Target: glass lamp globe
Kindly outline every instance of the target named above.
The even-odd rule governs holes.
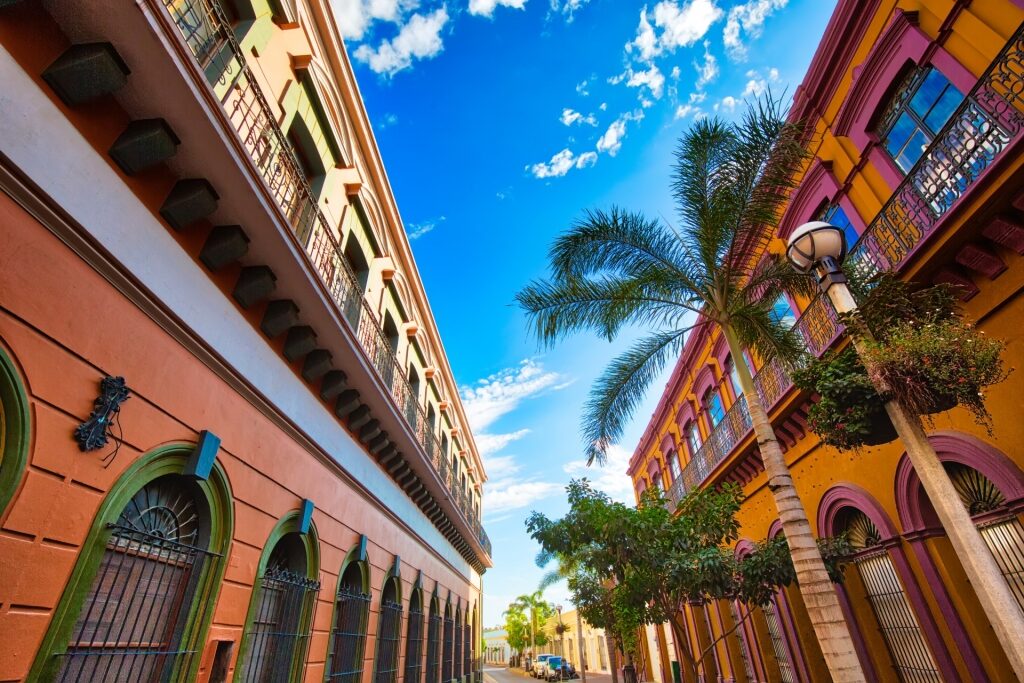
[[[822,221],[813,221],[804,224],[795,229],[789,238],[787,250],[787,258],[795,269],[801,272],[810,273],[824,258],[831,258],[841,263],[846,254],[846,243],[843,229]]]

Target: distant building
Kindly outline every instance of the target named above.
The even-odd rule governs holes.
[[[511,650],[507,640],[508,635],[506,630],[502,628],[485,629],[483,633],[484,649],[484,663],[503,666],[508,665],[511,655]]]
[[[844,228],[857,257],[919,283],[946,282],[958,286],[967,314],[990,336],[1008,341],[1007,366],[1022,367],[1021,322],[1024,318],[1024,68],[1024,9],[1019,2],[992,0],[950,3],[840,0],[803,81],[795,93],[792,116],[808,123],[813,156],[774,233],[761,247],[778,254],[794,227],[819,218]],[[733,359],[718,327],[707,325],[692,333],[628,468],[638,495],[649,486],[663,487],[674,504],[689,490],[729,481],[743,486],[741,554],[754,540],[779,534],[780,525],[733,368],[744,362],[755,374],[755,385],[781,443],[814,531],[822,537],[848,532],[857,552],[838,591],[862,666],[869,680],[1009,680],[1009,664],[899,441],[849,454],[822,445],[805,420],[812,398],[794,387],[784,368],[748,353]],[[930,439],[1017,598],[1024,606],[1024,422],[1021,418],[1024,373],[1018,371],[986,393],[994,427],[990,434],[960,408],[936,416]],[[728,602],[683,608],[692,650],[700,651],[725,633],[706,662],[705,680],[809,682],[829,679],[799,591],[791,586],[732,631],[749,607]],[[791,322],[815,355],[848,342],[824,296],[808,300],[782,295],[775,303],[778,320]],[[677,656],[667,628],[659,625],[642,638],[647,679],[662,681]]]
[[[480,679],[482,575],[491,564],[491,545],[481,523],[485,474],[329,0],[71,0],[56,2],[2,0],[0,9],[0,373],[0,679],[19,681],[307,681],[468,683]]]
[[[552,616],[543,624],[543,630],[548,638],[548,644],[538,648],[538,653],[547,652],[565,657],[578,668],[582,668],[579,647],[582,642],[583,654],[587,671],[611,673],[608,644],[604,629],[594,628],[583,618],[577,624],[577,611],[573,609]],[[558,624],[564,625],[565,633],[558,634]],[[583,632],[578,629],[581,623]]]

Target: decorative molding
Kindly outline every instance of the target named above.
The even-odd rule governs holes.
[[[839,184],[833,173],[831,160],[815,159],[810,168],[801,180],[799,185],[788,203],[778,228],[778,237],[783,240],[787,239],[795,227],[811,219],[811,213],[826,200],[833,200],[839,192],[840,188]]]

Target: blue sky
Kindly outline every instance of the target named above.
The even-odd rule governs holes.
[[[585,209],[621,205],[671,219],[673,209],[668,190],[672,152],[681,133],[698,115],[732,116],[766,87],[791,95],[802,78],[835,4],[818,0],[666,0],[648,3],[616,0],[332,0],[429,297],[490,477],[484,499],[486,527],[494,544],[495,567],[485,575],[485,622],[496,625],[511,598],[534,589],[543,572],[532,564],[538,546],[526,535],[523,520],[535,508],[555,517],[565,512],[564,487],[571,476],[587,475],[616,498],[633,501],[624,469],[665,383],[657,383],[604,470],[586,470],[581,461],[578,415],[594,377],[628,340],[612,343],[581,336],[544,351],[529,337],[512,297],[527,281],[545,274],[548,245]],[[549,590],[551,600],[565,601],[564,586]]]

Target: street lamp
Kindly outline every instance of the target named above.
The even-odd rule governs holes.
[[[562,621],[562,614],[563,606],[560,604],[556,606],[556,610],[558,614],[559,622],[560,651],[560,654],[564,660],[565,657],[564,638],[564,625]]]
[[[1019,679],[1024,681],[1024,648],[1020,648],[1020,638],[1024,631],[1024,615],[986,544],[975,526],[924,431],[919,415],[910,411],[892,396],[889,386],[873,379],[877,392],[885,399],[885,409],[906,449],[909,458],[929,499],[933,506],[994,630],[995,634]],[[857,304],[848,287],[841,265],[846,255],[846,245],[843,229],[824,222],[814,220],[799,227],[790,236],[786,254],[791,265],[799,272],[815,275],[822,292],[828,297],[837,313],[841,315],[857,311]],[[862,357],[867,340],[851,332],[852,343]]]

